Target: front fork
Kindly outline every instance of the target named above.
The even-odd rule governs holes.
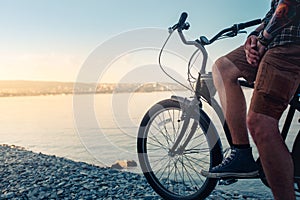
[[[183,121],[183,124],[181,128],[180,132],[174,144],[170,150],[169,151],[169,156],[173,157],[176,155],[182,155],[186,147],[194,135],[198,126],[197,120],[201,119],[200,118],[200,114],[199,110],[202,106],[201,102],[196,99],[198,98],[193,98],[192,102],[188,100],[181,97],[173,96],[171,98],[179,101],[181,105],[182,109],[181,121]],[[194,119],[193,123],[191,127],[189,126],[190,124],[191,119]],[[183,138],[186,138],[184,142],[182,142]],[[190,127],[190,131],[188,129]]]
[[[183,112],[181,118],[183,121],[182,129],[180,131],[179,135],[171,149],[169,151],[169,155],[172,156],[183,153],[187,145],[192,138],[198,125],[198,121],[200,120],[200,109],[202,109],[202,105],[201,98],[205,99],[205,100],[216,112],[222,124],[224,124],[224,128],[229,144],[233,143],[232,142],[229,130],[225,121],[223,113],[221,108],[217,102],[213,97],[216,92],[213,82],[212,74],[210,73],[201,75],[199,72],[195,87],[195,96],[191,101],[185,98],[176,96],[172,96],[171,98],[180,102]],[[191,119],[194,119],[192,126],[189,126]],[[183,143],[181,142],[187,133],[186,139]],[[187,129],[190,127],[190,130]]]

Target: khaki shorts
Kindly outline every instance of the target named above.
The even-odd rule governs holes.
[[[250,83],[255,81],[255,86],[250,106],[250,110],[255,111],[253,112],[264,114],[279,120],[282,114],[287,107],[291,99],[295,93],[300,83],[300,45],[292,45],[279,46],[268,50],[261,61],[258,68],[252,66],[247,63],[243,45],[225,56],[235,64],[237,68],[241,71],[242,77],[246,79]]]

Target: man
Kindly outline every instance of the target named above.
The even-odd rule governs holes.
[[[283,200],[295,199],[293,179],[293,163],[290,154],[281,137],[278,126],[278,122],[282,114],[296,90],[300,82],[300,25],[299,8],[300,0],[273,0],[271,4],[271,8],[260,26],[248,36],[246,43],[241,47],[222,57],[217,60],[213,69],[214,82],[220,97],[221,102],[225,117],[232,135],[233,145],[230,156],[224,159],[222,163],[208,171],[200,172],[205,176],[214,178],[235,177],[252,177],[258,175],[257,167],[253,158],[248,136],[247,130],[247,126],[258,149],[262,165],[268,182],[270,186],[275,199],[285,199]],[[255,82],[255,86],[246,122],[246,105],[244,95],[237,80],[240,76],[244,78],[249,82]]]

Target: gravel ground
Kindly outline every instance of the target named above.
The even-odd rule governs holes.
[[[28,151],[23,148],[19,147],[4,145],[0,145],[0,199],[93,199],[144,199],[148,200],[160,198],[147,183],[143,176],[138,174],[127,172],[123,172],[108,168],[102,168],[81,162],[77,162],[67,159]],[[258,192],[247,192],[247,188],[251,189],[253,181],[247,182],[236,183],[230,186],[218,186],[207,199],[215,199],[219,200],[226,199],[272,199],[271,193],[266,187]],[[257,187],[257,184],[255,183],[253,187]],[[246,185],[241,188],[241,184]]]

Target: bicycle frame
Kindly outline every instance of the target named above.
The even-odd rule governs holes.
[[[239,25],[235,25],[230,29],[225,29],[219,33],[213,38],[209,40],[203,36],[200,37],[200,40],[191,41],[187,41],[182,31],[189,28],[189,24],[185,24],[183,21],[181,27],[177,27],[177,31],[183,43],[187,45],[191,45],[196,47],[202,54],[203,58],[201,67],[197,79],[195,89],[195,94],[193,99],[189,100],[185,98],[176,96],[170,97],[179,101],[183,106],[185,111],[184,114],[186,119],[193,118],[200,118],[196,115],[200,113],[194,111],[200,108],[202,110],[202,104],[201,97],[213,108],[223,126],[223,129],[227,140],[230,146],[232,146],[232,140],[230,131],[227,124],[221,107],[216,100],[214,96],[216,89],[214,88],[212,74],[210,73],[206,73],[206,69],[208,57],[208,54],[206,50],[205,45],[210,44],[216,40],[224,33],[229,31],[235,27],[239,27]],[[281,134],[284,140],[285,140],[288,134],[289,129],[296,111],[300,111],[300,85],[297,91],[290,103],[290,106]],[[180,133],[174,145],[171,149],[170,153],[175,153],[183,150],[188,143],[188,139],[192,138],[193,131],[188,131],[190,132],[188,136],[186,141],[179,147],[178,146],[186,132],[187,125],[190,120],[186,120]],[[239,80],[240,85],[249,88],[254,88],[254,84],[249,84],[247,81]],[[244,23],[250,26],[259,21],[255,20],[250,22]],[[169,33],[172,34],[176,29],[169,28]],[[239,30],[235,30],[236,32],[235,36]],[[179,151],[175,149],[179,148]]]
[[[209,104],[213,108],[222,124],[223,124],[223,128],[227,139],[230,145],[232,145],[232,141],[230,132],[228,127],[221,107],[218,103],[216,99],[214,98],[214,94],[216,90],[213,85],[212,74],[210,73],[206,73],[206,69],[208,57],[208,54],[203,44],[198,40],[194,41],[187,41],[182,31],[182,29],[178,29],[178,33],[181,39],[184,44],[194,46],[199,49],[202,54],[203,58],[200,71],[197,78],[195,89],[195,94],[193,99],[189,100],[185,98],[177,96],[172,96],[171,98],[179,101],[184,108],[184,114],[186,119],[192,118],[197,119],[200,118],[196,115],[200,113],[194,111],[202,107],[201,97],[205,99]],[[192,138],[193,130],[189,131],[190,133],[187,138],[188,138],[184,143],[184,144],[179,147],[178,146],[186,132],[186,130],[189,120],[184,122],[184,123],[180,133],[176,141],[170,151],[172,155],[173,154],[180,151],[185,148],[189,141],[188,139]],[[215,143],[220,138],[217,136],[213,136]],[[169,33],[172,34],[174,31],[169,29]],[[210,143],[211,149],[214,145]],[[209,89],[208,85],[212,86]],[[179,150],[175,149],[179,148]]]
[[[296,93],[290,102],[290,108],[289,108],[287,116],[282,129],[281,134],[284,140],[285,140],[288,134],[289,129],[291,125],[294,115],[297,109],[298,113],[300,110],[300,86],[299,86]],[[300,118],[299,121],[300,123]]]

